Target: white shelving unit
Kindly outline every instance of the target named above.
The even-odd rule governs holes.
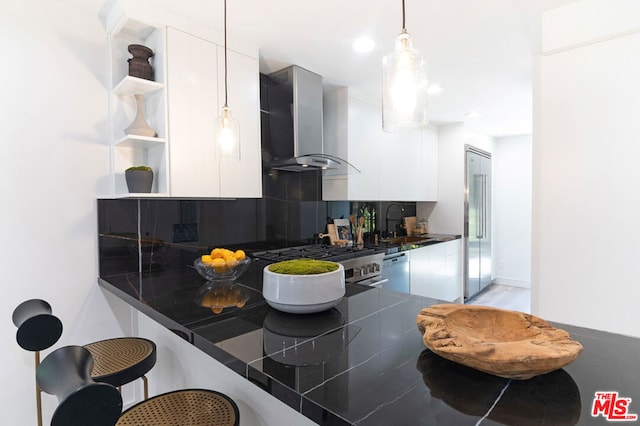
[[[109,34],[109,50],[110,54],[111,86],[109,98],[110,111],[111,171],[114,197],[165,197],[170,195],[170,182],[168,172],[167,110],[166,93],[166,38],[164,28],[146,24],[126,16],[118,18],[110,17],[110,22],[116,22]],[[140,44],[151,48],[155,54],[150,61],[154,71],[153,81],[128,75],[128,59],[132,57],[128,51],[129,44]],[[154,170],[154,181],[151,193],[129,193],[125,182],[125,171],[129,166],[148,165]],[[124,131],[135,118],[137,109],[135,94],[144,95],[143,106],[144,116],[147,122],[157,133],[157,137],[127,135]]]
[[[262,194],[262,172],[260,138],[259,93],[259,72],[257,47],[247,54],[228,49],[229,68],[228,87],[232,113],[240,122],[240,161],[226,162],[215,159],[214,121],[222,104],[224,52],[222,47],[199,36],[185,32],[173,26],[171,17],[152,13],[135,1],[118,0],[104,19],[108,34],[110,59],[109,119],[110,130],[112,197],[260,198]],[[155,53],[150,62],[154,70],[154,81],[128,76],[130,54],[127,47],[131,44],[140,44],[148,47]],[[126,187],[125,170],[130,166],[149,165],[155,174],[152,192],[145,194],[130,194]],[[158,133],[156,137],[126,135],[124,131],[134,120],[137,111],[136,94],[143,94],[143,111],[146,122]],[[156,24],[147,24],[134,17],[144,16],[155,20]]]

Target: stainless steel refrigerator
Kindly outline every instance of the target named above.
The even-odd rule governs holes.
[[[465,257],[464,266],[464,299],[469,299],[484,289],[491,281],[491,268],[492,264],[491,253],[491,154],[469,145],[465,145],[465,176],[464,253]]]

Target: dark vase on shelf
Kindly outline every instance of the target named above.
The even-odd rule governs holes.
[[[150,193],[152,188],[153,180],[153,171],[149,168],[137,167],[133,167],[125,170],[125,178],[128,190],[131,193]]]
[[[154,54],[151,49],[143,45],[135,44],[128,45],[128,50],[133,57],[128,59],[129,67],[129,75],[131,76],[149,80],[153,80],[153,70],[152,66],[149,62],[149,60]]]

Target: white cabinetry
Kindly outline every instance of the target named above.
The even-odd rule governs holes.
[[[210,196],[215,197],[219,196],[219,170],[215,156],[215,150],[213,121],[217,115],[218,103],[217,68],[217,56],[216,45],[172,28],[167,28],[168,70],[168,101],[170,113],[170,158],[172,195],[179,197]]]
[[[257,198],[262,197],[262,160],[259,105],[260,100],[259,67],[257,59],[228,49],[228,100],[232,115],[240,121],[240,162],[224,161],[220,163],[221,197],[234,197]],[[224,46],[217,46],[218,68],[218,115],[224,102]]]
[[[259,74],[257,60],[237,52],[228,50],[228,97],[232,115],[240,121],[240,162],[217,161],[214,136],[214,122],[224,102],[224,48],[206,40],[172,28],[167,28],[169,130],[171,181],[172,196],[183,197],[261,197],[261,160],[259,124]]]
[[[259,198],[262,194],[262,179],[259,110],[259,72],[257,58],[228,49],[228,91],[231,114],[240,121],[240,162],[219,162],[215,155],[214,122],[224,102],[224,48],[206,40],[170,27],[144,24],[128,16],[121,9],[115,8],[107,18],[111,70],[110,85],[110,115],[111,173],[113,181],[113,194],[117,197],[151,197],[155,196],[192,197]],[[128,76],[128,44],[142,44],[155,51],[151,61],[154,71],[154,81]],[[127,189],[124,172],[129,166],[150,165],[154,172],[154,183],[151,194],[130,194]],[[124,132],[137,115],[135,94],[144,94],[143,110],[146,121],[157,133],[157,137],[130,136]]]
[[[433,130],[411,133],[386,133],[382,131],[380,108],[351,96],[347,88],[342,88],[324,94],[324,137],[325,153],[345,159],[361,172],[333,176],[328,172],[323,173],[323,200],[374,200],[435,201],[437,197],[437,161],[438,157],[437,134]]]
[[[438,243],[408,251],[410,258],[410,292],[413,294],[437,299],[449,302],[457,302],[462,300],[462,294],[461,245],[461,239]]]
[[[169,192],[167,144],[167,114],[165,90],[164,45],[164,29],[143,24],[123,16],[115,24],[109,33],[110,89],[109,99],[110,113],[111,172],[113,180],[113,192],[116,197],[137,196],[167,196]],[[131,56],[128,51],[129,44],[142,44],[152,49],[154,53],[151,61],[154,71],[154,81],[128,76],[128,60]],[[154,181],[151,194],[129,194],[125,179],[125,171],[129,166],[148,165],[154,170]],[[136,94],[143,94],[143,110],[146,121],[157,133],[157,137],[127,135],[124,130],[133,122],[137,111]]]

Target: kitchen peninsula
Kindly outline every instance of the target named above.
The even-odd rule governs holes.
[[[243,306],[226,308],[218,314],[199,304],[199,294],[209,285],[191,266],[195,253],[179,250],[171,255],[180,267],[150,268],[145,272],[109,272],[108,257],[102,258],[99,285],[238,374],[239,379],[247,380],[317,424],[340,425],[376,425],[555,424],[602,424],[604,419],[590,416],[595,391],[618,391],[621,397],[638,397],[640,388],[635,372],[640,371],[640,340],[602,332],[558,324],[584,345],[584,351],[574,363],[563,369],[525,381],[511,381],[475,371],[443,359],[426,350],[416,326],[416,316],[420,309],[439,301],[432,299],[356,284],[347,284],[347,294],[336,307],[321,313],[305,315],[284,314],[271,308],[261,296],[262,270],[268,261],[255,260],[244,274],[232,284],[236,295],[243,295]],[[640,406],[631,404],[630,412],[640,412]]]

